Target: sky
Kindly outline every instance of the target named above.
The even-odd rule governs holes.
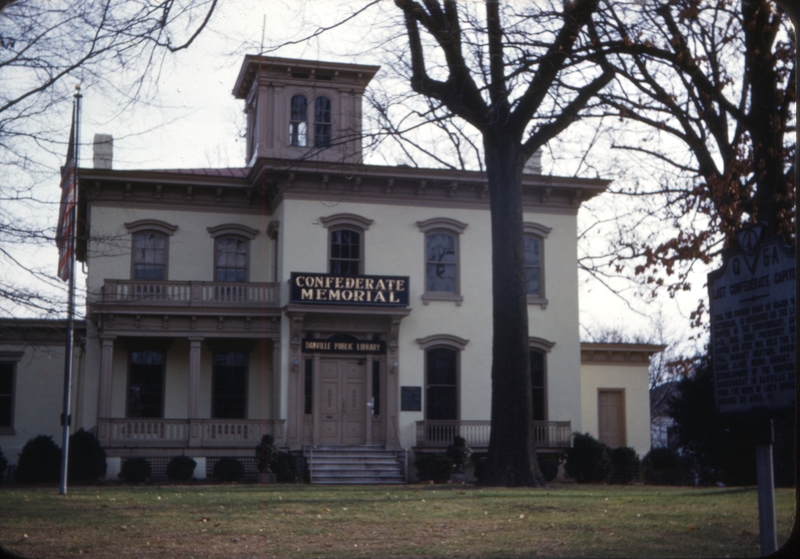
[[[244,54],[257,54],[263,44],[268,55],[381,65],[380,52],[367,46],[388,30],[377,23],[387,11],[395,9],[392,3],[384,3],[375,14],[310,40],[271,49],[301,36],[315,21],[329,22],[337,20],[352,7],[320,0],[302,2],[269,0],[258,2],[240,0],[221,4],[209,27],[189,50],[177,53],[164,61],[148,103],[121,108],[102,92],[83,88],[80,166],[91,167],[91,141],[96,132],[114,136],[114,168],[129,169],[244,166],[243,101],[234,99],[231,91]],[[624,293],[620,297],[582,273],[580,277],[580,312],[584,338],[603,329],[618,330],[627,335],[648,338],[655,342],[686,339],[699,333],[690,329],[688,316],[704,293],[706,269],[696,270],[692,290],[671,301],[664,295],[654,303],[648,303]],[[542,172],[572,176],[577,170],[569,161],[554,162],[545,152]],[[39,264],[50,259],[55,270],[56,249],[49,247],[27,253]],[[605,196],[592,204],[602,212],[602,207],[615,204],[613,197]],[[389,74],[383,69],[372,82],[372,87],[380,87]],[[58,183],[55,174],[49,191],[53,200],[58,198]],[[50,204],[48,219],[55,225],[57,204]],[[696,342],[683,343],[684,351],[693,351],[699,347]],[[585,224],[588,213],[582,209],[578,220]],[[55,158],[53,164],[55,169],[64,162]],[[64,115],[66,136],[69,115]]]

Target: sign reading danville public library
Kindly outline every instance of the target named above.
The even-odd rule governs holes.
[[[720,413],[744,412],[758,408],[779,408],[792,406],[795,396],[795,309],[796,305],[794,249],[778,239],[762,240],[763,225],[754,225],[742,230],[737,236],[741,249],[726,255],[722,267],[708,275],[711,322],[711,340],[716,404]]]
[[[409,301],[409,276],[342,276],[327,274],[292,272],[290,278],[292,303],[379,306],[388,306],[392,307],[407,306]]]

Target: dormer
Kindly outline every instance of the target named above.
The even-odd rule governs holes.
[[[234,97],[245,100],[245,112],[247,116],[247,165],[252,166],[258,157],[271,158],[342,162],[362,162],[362,98],[366,87],[380,67],[374,66],[247,55],[242,65],[233,90]]]

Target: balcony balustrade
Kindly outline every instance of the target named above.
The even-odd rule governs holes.
[[[224,307],[278,306],[280,292],[278,283],[243,283],[179,281],[106,280],[103,287],[101,303],[105,305],[123,304],[157,306]]]
[[[469,446],[473,448],[488,448],[491,426],[490,421],[431,420],[416,421],[416,446],[422,448],[445,448],[452,443],[455,436],[460,436],[464,438]],[[572,438],[571,421],[534,421],[534,437],[537,448],[567,448],[571,446]]]
[[[144,419],[132,418],[118,419],[99,419],[97,431],[98,437],[102,445],[107,448],[116,447],[198,447],[202,448],[233,447],[254,447],[259,444],[263,435],[271,434],[279,445],[284,443],[284,420],[268,420],[204,419]]]

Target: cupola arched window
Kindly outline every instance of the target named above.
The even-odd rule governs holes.
[[[314,136],[314,147],[329,147],[331,142],[331,101],[326,97],[323,96],[315,98]]]
[[[290,133],[290,145],[293,146],[303,147],[307,146],[307,99],[302,95],[294,95],[291,100]]]

